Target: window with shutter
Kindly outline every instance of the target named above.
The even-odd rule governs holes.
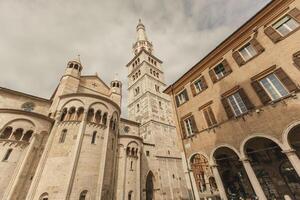
[[[288,95],[289,93],[289,92],[279,79],[275,74],[276,73],[272,73],[260,80],[259,81],[259,82],[268,95],[273,101],[279,99]]]
[[[272,25],[272,26],[280,35],[284,37],[288,35],[291,32],[299,27],[299,24],[295,19],[288,15],[285,16],[277,21],[277,22]]]
[[[207,86],[204,76],[202,76],[191,84],[191,89],[194,96],[198,94],[207,88]]]
[[[253,57],[257,55],[258,53],[253,44],[254,43],[251,43],[249,42],[240,49],[239,48],[239,52],[245,62],[249,60]]]
[[[293,55],[293,61],[295,65],[299,68],[300,68],[300,51],[299,51],[294,54]]]
[[[213,82],[214,83],[231,73],[232,71],[227,61],[227,60],[224,59],[222,62],[217,65],[212,69],[209,72],[211,78]]]
[[[300,28],[300,13],[299,9],[295,8],[278,20],[273,24],[265,29],[265,33],[274,43],[278,42],[289,35],[295,30]]]
[[[248,110],[247,106],[246,105],[239,92],[237,92],[227,97],[228,102],[235,116],[239,116],[247,112]]]
[[[203,109],[203,114],[206,121],[207,122],[207,126],[210,127],[211,127],[217,124],[217,122],[213,112],[210,106],[207,107]]]
[[[197,127],[193,116],[189,116],[189,117],[183,120],[183,126],[184,130],[183,130],[187,138],[188,137],[193,136],[197,131]]]
[[[253,88],[257,94],[259,98],[263,104],[267,104],[270,100],[271,102],[271,99],[264,89],[258,81],[253,81],[251,84]]]
[[[185,90],[184,90],[177,95],[176,96],[176,100],[177,106],[179,106],[183,104],[184,103],[189,100],[188,97],[187,91]]]

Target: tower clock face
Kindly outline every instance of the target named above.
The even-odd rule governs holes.
[[[127,133],[130,131],[130,127],[129,126],[125,126],[124,128],[124,132]]]

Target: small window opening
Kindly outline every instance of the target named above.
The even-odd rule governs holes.
[[[8,149],[2,161],[7,161],[9,158],[13,150],[14,149]]]

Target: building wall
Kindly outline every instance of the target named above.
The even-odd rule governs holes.
[[[39,161],[43,146],[48,137],[52,126],[53,120],[47,117],[47,108],[49,108],[49,102],[43,99],[5,89],[1,89],[0,116],[0,131],[1,133],[5,132],[6,128],[11,127],[10,136],[6,137],[1,136],[0,142],[1,146],[0,151],[0,160],[1,158],[0,166],[1,170],[0,177],[0,199],[23,199],[28,190],[34,175],[34,169],[37,165]],[[33,110],[29,111],[24,110],[23,106],[25,102],[30,102]],[[22,129],[22,137],[14,137],[16,132],[18,129]],[[9,149],[12,150],[10,155],[5,161],[4,159]],[[33,133],[26,140],[26,135],[28,136],[29,132]]]
[[[182,130],[183,126],[182,121],[185,117],[190,115],[194,116],[195,121],[198,131],[192,137],[187,137],[182,140],[188,161],[195,153],[199,153],[205,156],[209,161],[211,165],[215,164],[214,157],[214,152],[218,147],[225,146],[235,150],[241,158],[245,157],[244,143],[252,137],[262,137],[269,138],[277,142],[283,148],[288,149],[292,148],[284,140],[284,133],[290,124],[300,120],[299,97],[298,91],[283,99],[263,104],[258,95],[251,84],[253,78],[262,72],[266,75],[272,73],[275,69],[281,68],[295,84],[299,89],[299,80],[300,72],[293,60],[293,55],[300,50],[299,44],[300,31],[298,29],[277,43],[272,42],[272,41],[265,32],[265,29],[296,7],[300,10],[300,1],[273,1],[253,18],[222,43],[206,57],[198,63],[190,70],[165,91],[173,96],[173,105],[177,119],[177,129],[181,137],[185,137]],[[222,98],[231,92],[234,93],[235,87],[243,88],[248,98],[254,106],[248,113],[242,116],[229,119],[225,109],[222,103]],[[233,53],[253,38],[255,38],[264,49],[261,53],[241,66],[238,63],[234,58]],[[209,73],[209,71],[224,59],[226,59],[232,71],[229,75],[214,83]],[[191,86],[192,82],[203,75],[207,85],[207,89],[194,96]],[[209,127],[202,111],[203,107],[210,105],[217,121],[216,126]],[[187,92],[189,100],[181,106],[176,106],[176,95],[180,93],[184,88]],[[270,67],[276,66],[272,71]]]

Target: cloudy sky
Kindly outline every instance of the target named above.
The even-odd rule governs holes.
[[[124,84],[124,90],[126,93],[127,83],[126,79],[127,71],[125,66],[133,56],[131,47],[136,38],[135,28],[140,17],[146,27],[148,38],[153,42],[155,55],[164,61],[167,84],[170,84],[190,68],[225,38],[229,35],[271,0],[125,0],[50,0],[0,0],[0,86],[47,98],[51,96],[69,60],[75,58],[80,54],[84,69],[83,74],[97,74],[108,84],[116,72],[119,74],[119,78]],[[125,93],[123,107],[127,102]]]

